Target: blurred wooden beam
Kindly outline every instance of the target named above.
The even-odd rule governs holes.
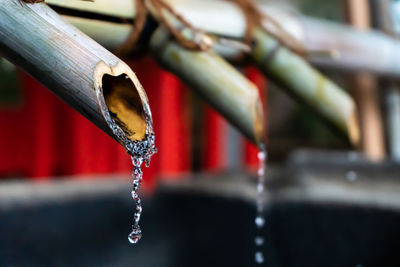
[[[385,159],[385,150],[382,117],[379,102],[379,95],[377,89],[378,85],[375,77],[368,73],[360,72],[355,74],[351,77],[353,94],[358,106],[361,126],[361,148],[364,154],[372,160],[379,161]],[[371,25],[369,0],[346,0],[346,10],[349,23],[355,28],[359,30],[366,31],[370,29]]]

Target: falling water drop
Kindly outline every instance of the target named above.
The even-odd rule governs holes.
[[[254,241],[257,246],[262,246],[264,243],[264,238],[260,236],[256,236]]]
[[[349,160],[353,162],[358,160],[358,156],[357,152],[353,151],[349,151],[347,155]]]
[[[264,184],[258,184],[257,187],[257,193],[263,193],[264,191]]]
[[[139,226],[136,227],[136,228],[132,230],[132,231],[128,236],[128,241],[132,244],[136,244],[140,239],[142,235],[141,230]]]
[[[263,217],[259,216],[258,215],[255,219],[255,223],[258,228],[262,228],[263,227],[265,223],[265,219]]]
[[[255,262],[259,264],[265,263],[264,262],[264,257],[262,252],[258,251],[255,253]]]
[[[357,173],[355,171],[351,170],[346,173],[346,177],[348,181],[353,182],[357,179]]]

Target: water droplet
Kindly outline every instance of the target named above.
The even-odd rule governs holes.
[[[264,262],[264,257],[262,253],[263,252],[257,251],[255,254],[255,262],[259,264],[265,263]]]
[[[263,217],[259,216],[258,215],[255,219],[255,223],[258,228],[262,228],[263,227],[265,223],[265,219]]]
[[[135,244],[141,239],[142,235],[141,231],[139,226],[136,226],[128,236],[128,241],[133,244]]]
[[[254,240],[255,244],[258,246],[262,246],[264,243],[264,238],[260,236],[256,236]]]
[[[257,185],[257,192],[259,193],[263,193],[264,191],[264,184],[260,183],[258,184]]]
[[[263,151],[259,151],[257,155],[259,160],[263,160],[263,162],[266,158],[266,152],[262,150]]]
[[[353,182],[357,179],[358,176],[356,172],[351,170],[346,173],[346,177],[348,181]]]
[[[351,161],[356,161],[358,158],[358,153],[354,151],[350,151],[352,152],[348,152],[348,159]]]

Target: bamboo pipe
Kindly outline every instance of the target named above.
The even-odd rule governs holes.
[[[360,31],[343,24],[312,18],[297,14],[286,12],[269,4],[260,3],[259,7],[262,12],[269,15],[281,24],[285,30],[298,40],[307,51],[327,52],[325,56],[320,53],[310,53],[308,60],[316,66],[351,72],[363,70],[385,76],[400,78],[400,41],[374,30]],[[246,29],[246,20],[240,9],[232,2],[220,0],[165,0],[170,4],[192,24],[196,27],[214,35],[242,40]],[[238,52],[232,52],[233,48],[228,49],[224,48],[217,51],[224,55],[236,57]],[[268,27],[268,22],[264,21],[264,26]]]
[[[260,145],[263,141],[263,115],[262,106],[257,88],[250,82],[239,72],[214,52],[210,51],[205,52],[191,51],[183,48],[170,39],[169,33],[163,27],[159,27],[151,37],[150,46],[150,51],[155,58],[162,66],[182,79],[186,84],[192,88],[204,99],[255,144]]]
[[[132,141],[143,140],[146,133],[146,128],[151,122],[151,115],[146,94],[137,78],[131,69],[123,62],[87,36],[66,22],[44,3],[26,4],[17,0],[0,0],[0,54],[23,69],[43,84],[80,113],[116,140],[120,141],[119,137],[115,136],[107,124],[105,116],[111,115],[124,132],[125,136]]]
[[[128,37],[130,33],[132,28],[132,24],[118,23],[105,21],[93,19],[84,18],[73,16],[66,16],[61,16],[74,26],[82,31],[86,34],[91,38],[95,40],[103,46],[111,51],[116,49],[122,45]]]
[[[307,97],[310,90],[314,90],[315,84],[310,83],[311,88],[304,88],[308,84],[303,84],[303,87],[291,82],[291,75],[287,75],[281,76],[280,85],[289,86],[288,90],[296,93],[298,97],[303,98],[304,102],[309,104],[331,122],[345,133],[354,144],[359,141],[357,120],[354,116],[356,110],[353,110],[348,114],[341,116],[330,110],[332,109],[340,109],[338,102],[332,101],[320,104],[316,103],[311,103],[312,101]],[[216,99],[212,99],[207,93],[205,99],[215,107],[233,123],[249,138],[254,141],[254,133],[253,138],[248,130],[242,130],[245,129],[252,129],[248,126],[238,125],[237,120],[227,113],[229,112],[220,107],[219,109],[217,106],[218,104]],[[185,74],[184,72],[190,70],[184,67],[183,71],[175,66],[172,67],[168,65],[174,63],[173,58],[163,58],[163,60],[159,60],[165,67],[181,77],[193,87],[193,82],[189,81],[194,77],[189,73]],[[352,100],[344,93],[330,82],[322,88],[325,94],[330,94],[334,96],[339,95],[345,95],[347,97],[343,103],[345,106],[344,110],[346,110],[348,105],[353,105]],[[303,72],[307,72],[310,67],[304,62],[298,65],[300,68],[306,65],[306,70]],[[321,76],[321,79],[326,80],[326,78],[312,70],[313,75],[317,77]],[[268,73],[268,68],[263,68],[264,73]],[[161,50],[153,49],[153,51],[158,52],[163,51]],[[202,92],[206,89],[202,88],[197,90]],[[303,59],[297,58],[297,62]],[[184,60],[188,62],[192,60]],[[287,82],[283,80],[287,78]],[[300,91],[305,90],[305,93]],[[258,65],[261,66],[260,62]],[[350,117],[345,117],[347,115]]]
[[[350,140],[352,144],[358,144],[360,138],[356,107],[352,98],[343,90],[312,67],[299,56],[279,44],[277,40],[268,35],[265,31],[256,28],[253,32],[254,44],[251,54],[253,60],[262,72],[263,72],[276,83],[307,104],[344,133]]]
[[[400,78],[400,41],[373,30],[361,32],[346,25],[289,13],[270,5],[260,4],[260,10],[279,21],[286,30],[300,41],[306,50],[315,51],[327,51],[334,56],[311,55],[308,60],[317,66],[343,71],[352,72],[361,70],[375,73],[379,75]],[[241,11],[232,3],[228,1],[206,0],[199,1],[195,0],[168,0],[169,3],[193,25],[211,34],[228,38],[239,39],[243,38],[246,27],[246,21]],[[135,18],[135,10],[131,0],[116,0],[101,5],[105,0],[90,2],[75,0],[47,0],[46,2],[52,5],[95,14],[104,14],[114,17],[131,19]],[[71,22],[83,31],[103,44],[105,42],[114,44],[110,49],[116,49],[123,41],[117,45],[117,41],[113,38],[118,35],[117,40],[124,40],[130,31],[130,24],[125,23],[105,22],[101,24],[92,23],[82,20]],[[229,59],[235,58],[240,51],[231,47],[218,46],[217,52]],[[125,4],[124,11],[119,7]]]
[[[343,103],[344,107],[343,110],[339,105],[340,101],[327,101],[319,103],[311,100],[309,94],[315,94],[316,81],[327,79],[319,74],[301,59],[297,57],[293,64],[300,68],[305,68],[301,73],[306,73],[312,78],[309,83],[305,82],[301,85],[298,83],[293,83],[291,77],[292,73],[284,73],[279,77],[278,82],[281,85],[290,87],[286,89],[292,92],[315,109],[347,135],[353,144],[358,143],[359,139],[357,120],[355,114],[354,104],[350,97],[330,82],[324,82],[322,89],[325,94],[329,94],[334,96],[338,96],[338,99],[344,99]],[[216,34],[221,34],[225,32],[227,28],[231,30],[227,34],[234,37],[241,37],[245,29],[245,21],[242,13],[237,7],[231,4],[226,6],[226,2],[217,1],[211,3],[215,8],[211,9],[212,12],[207,12],[207,17],[210,21],[205,21],[205,16],[200,16],[197,12],[202,11],[206,8],[203,2],[183,1],[170,2],[177,8],[178,12],[184,13],[187,18],[198,27]],[[182,76],[182,71],[178,72],[176,67],[167,66],[173,63],[170,58],[160,62],[178,76]],[[86,26],[86,31],[95,36],[94,25],[89,26],[88,22],[82,21],[85,19],[81,19],[81,28]],[[130,28],[125,25],[118,25],[118,31],[127,35]],[[223,49],[225,49],[223,53],[228,54],[228,49],[232,55],[236,56],[238,52],[234,49],[219,47],[219,52]],[[219,10],[224,9],[224,19],[224,23],[209,23],[217,20],[221,22]],[[266,67],[260,62],[258,62],[264,73],[269,74],[268,66]],[[192,77],[187,74],[183,79],[190,84],[193,83],[187,80]],[[231,122],[235,121],[222,109],[223,114],[228,117]],[[233,20],[236,27],[227,27]],[[211,104],[215,107],[219,104],[215,102]],[[208,102],[214,100],[205,98]],[[341,110],[342,112],[336,112],[332,110]],[[242,129],[252,129],[247,126]],[[75,19],[75,23],[79,22],[79,19]],[[247,130],[246,136],[250,137]],[[260,44],[264,39],[257,42]],[[152,13],[156,16],[156,11]],[[169,59],[171,63],[166,63]],[[149,7],[152,12],[151,4]],[[227,16],[232,19],[226,19]],[[307,89],[306,86],[312,86]],[[190,7],[187,3],[191,3]],[[190,15],[197,14],[193,16]],[[187,71],[187,69],[182,70]]]

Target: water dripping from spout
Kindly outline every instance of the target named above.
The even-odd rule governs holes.
[[[346,172],[346,179],[350,182],[355,182],[357,180],[358,176],[357,172],[351,169]],[[353,152],[349,152],[348,155],[348,160],[352,163],[354,164],[358,159],[358,157],[357,153]]]
[[[264,198],[265,180],[265,172],[267,157],[267,152],[264,145],[261,146],[257,156],[258,156],[259,164],[257,174],[258,178],[257,185],[257,197],[256,199],[257,213],[254,221],[257,229],[260,233],[265,224],[264,211],[265,202]],[[264,245],[264,239],[261,235],[257,235],[254,240],[255,244],[257,248],[255,254],[255,261],[258,265],[264,263],[264,257],[263,253],[259,249]]]
[[[132,197],[135,201],[136,207],[134,214],[134,219],[131,232],[128,236],[128,241],[133,244],[135,244],[142,238],[142,232],[139,223],[142,212],[142,205],[141,200],[138,194],[138,191],[143,179],[143,173],[141,167],[144,162],[147,168],[149,166],[151,158],[157,151],[155,144],[155,137],[152,125],[151,115],[146,115],[146,134],[144,139],[140,141],[133,141],[128,138],[124,132],[111,117],[102,94],[102,90],[96,90],[97,96],[102,112],[109,127],[118,140],[125,148],[127,152],[131,157],[133,166],[133,170],[132,174],[133,180]]]

